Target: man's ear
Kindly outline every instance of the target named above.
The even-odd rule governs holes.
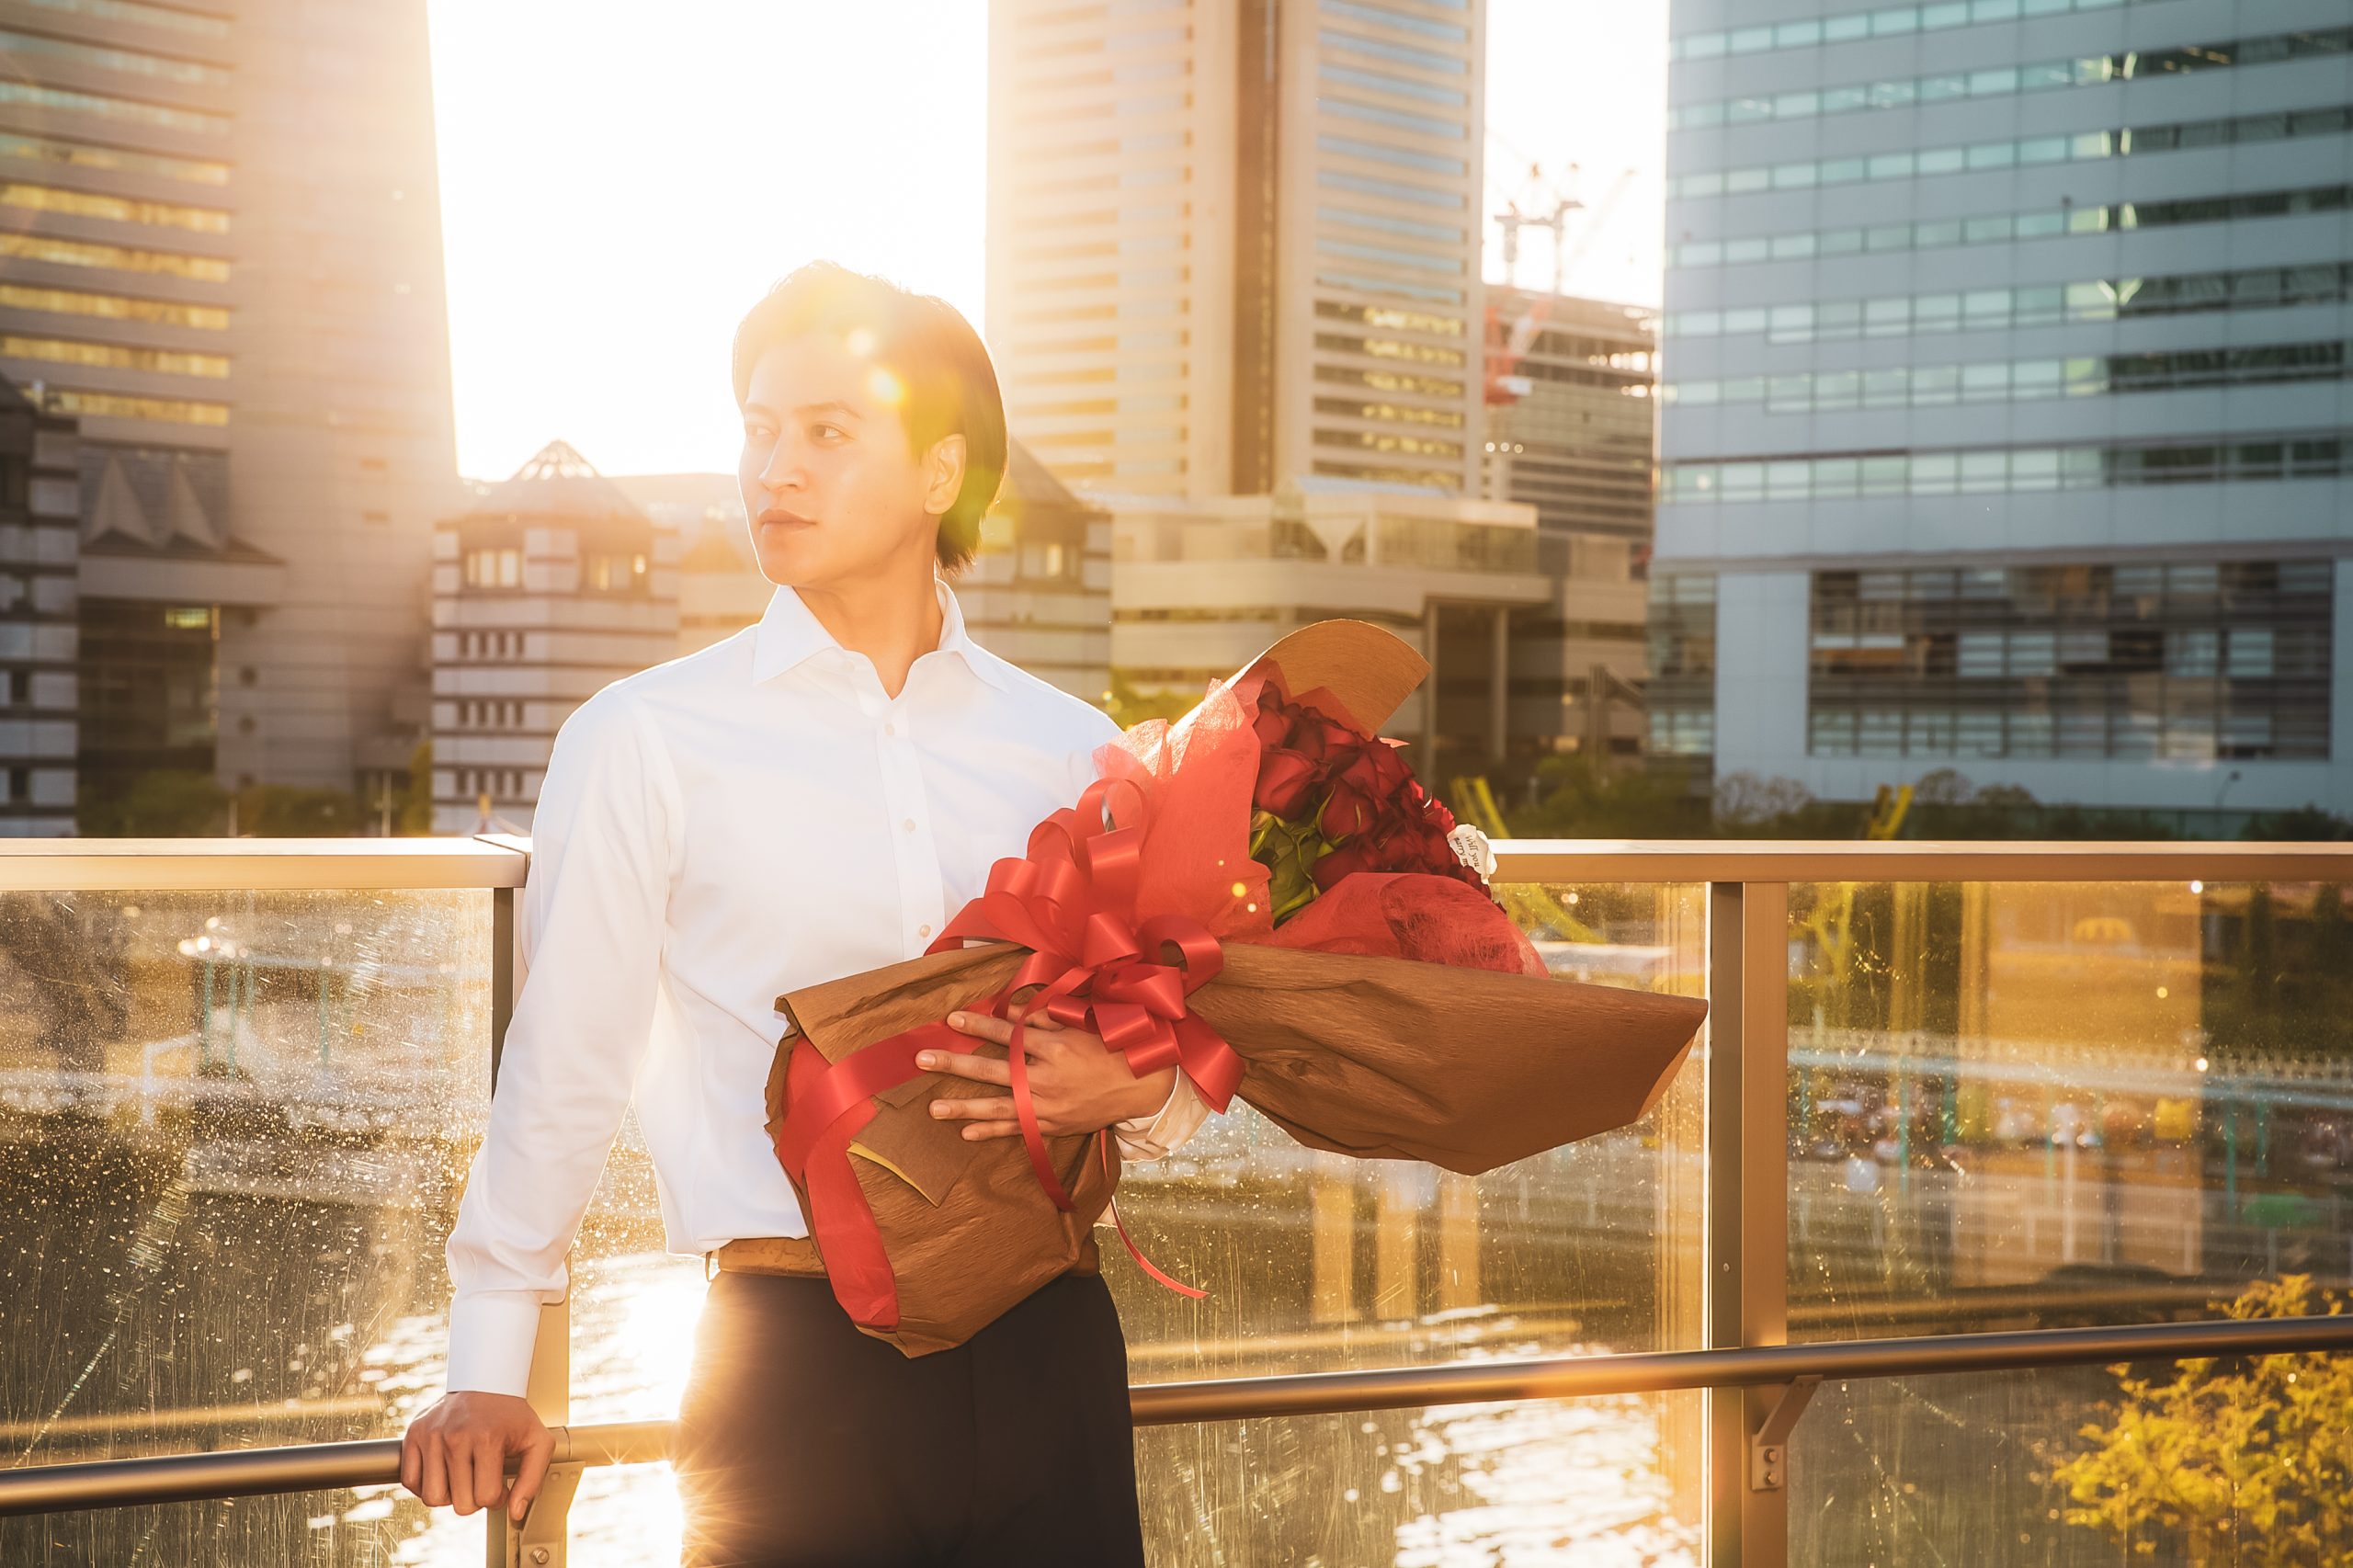
[[[944,437],[931,447],[925,459],[926,493],[925,508],[932,516],[941,516],[954,506],[962,489],[967,461],[967,441],[961,433]]]

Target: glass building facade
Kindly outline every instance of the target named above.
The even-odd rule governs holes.
[[[2228,831],[2231,814],[2353,801],[2342,642],[2333,631],[2343,596],[2353,408],[2343,376],[2353,254],[2353,56],[2342,6],[2295,0],[2254,13],[2222,0],[1998,0],[1851,12],[1822,0],[1681,0],[1674,10],[1653,669],[1680,672],[1652,691],[1651,749],[1702,787],[1735,773],[1795,779],[1818,798],[1853,801],[1945,767],[2046,801],[2158,811]]]

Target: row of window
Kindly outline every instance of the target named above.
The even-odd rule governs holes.
[[[1315,475],[1391,483],[1413,485],[1441,491],[1460,490],[1461,481],[1460,472],[1411,467],[1390,463],[1371,463],[1332,460],[1318,457],[1311,462],[1311,472]]]
[[[1461,158],[1417,152],[1395,145],[1328,133],[1318,133],[1315,142],[1319,150],[1336,155],[1381,162],[1422,171],[1460,176],[1468,173],[1468,164]]]
[[[1313,444],[1319,447],[1349,449],[1380,453],[1415,455],[1460,460],[1464,451],[1461,442],[1382,431],[1342,430],[1318,427],[1313,432]]]
[[[2119,6],[2130,0],[1934,0],[1928,4],[1847,11],[1820,18],[1681,34],[1669,40],[1670,60],[1696,60],[1859,40]]]
[[[227,378],[231,363],[226,356],[0,333],[0,357],[214,379]]]
[[[460,728],[519,728],[524,721],[524,703],[519,700],[465,699],[455,704],[457,722]]]
[[[1660,318],[1663,335],[1701,337],[1763,333],[1771,343],[1800,343],[2109,321],[2150,316],[2278,308],[2342,301],[2353,289],[2353,263],[2325,262],[2300,266],[2112,278],[1855,300],[1667,313]]]
[[[1319,74],[1324,80],[1451,107],[1467,107],[1470,98],[1463,90],[1385,73],[1366,70],[1326,60],[1319,63]],[[1327,41],[1336,35],[1325,33]]]
[[[2125,613],[2145,619],[2186,613],[2211,619],[2218,601],[2224,609],[2269,610],[2284,599],[2325,599],[2334,591],[2334,562],[2325,558],[2274,560],[2076,562],[2059,564],[1949,567],[1819,573],[1813,583],[1813,614],[1816,628],[1878,627],[1888,615],[2022,616],[2075,621]],[[1714,604],[1716,578],[1710,573],[1657,578],[1652,593],[1653,604]]]
[[[1313,405],[1317,413],[1363,420],[1421,425],[1459,429],[1463,426],[1464,416],[1460,407],[1437,409],[1383,402],[1362,402],[1337,398],[1317,397]]]
[[[1695,103],[1668,111],[1669,131],[1805,119],[1881,108],[1905,108],[1968,98],[2005,96],[2205,70],[2341,54],[2353,47],[2353,28],[2291,32],[2154,51],[2073,57],[1975,70],[1875,80],[1836,86]]]
[[[232,124],[228,116],[44,85],[28,82],[0,80],[0,105],[20,106],[35,111],[54,110],[95,116],[125,123],[216,136],[227,136]]]
[[[1318,287],[1339,289],[1359,293],[1437,303],[1462,303],[1467,296],[1462,289],[1415,283],[1394,278],[1328,269],[1319,269],[1313,277]]]
[[[231,214],[218,209],[116,197],[13,180],[0,185],[0,205],[33,210],[163,227],[176,227],[201,233],[227,233]]]
[[[1884,634],[1816,630],[1812,639],[1813,673],[1868,680],[1883,675],[1916,680],[1990,680],[2102,673],[2164,676],[2183,679],[2308,677],[2327,674],[2325,653],[2301,627],[2151,627],[1926,631],[1915,629]]]
[[[1315,245],[1318,254],[1357,260],[1366,260],[1449,277],[1461,277],[1467,268],[1461,255],[1443,256],[1319,235]],[[1444,290],[1445,295],[1460,300],[1461,290]]]
[[[458,638],[458,656],[461,659],[518,659],[523,653],[524,639],[522,632],[460,632]]]
[[[1329,16],[1380,25],[1428,37],[1458,42],[1467,42],[1471,34],[1466,25],[1435,19],[1389,6],[1366,3],[1362,0],[1321,0],[1321,9]],[[1425,2],[1458,11],[1468,10],[1468,0],[1428,0]]]
[[[1440,315],[1407,309],[1318,299],[1313,311],[1318,319],[1339,321],[1385,331],[1417,332],[1438,336],[1462,337],[1466,326],[1461,316]]]
[[[137,51],[80,42],[0,28],[0,54],[45,57],[109,71],[147,76],[157,80],[223,89],[231,84],[231,72],[218,66]]]
[[[1461,245],[1469,238],[1461,224],[1439,223],[1340,207],[1318,205],[1315,215],[1322,222],[1348,227],[1377,230],[1385,233]]]
[[[521,800],[523,789],[523,774],[521,770],[509,768],[460,768],[455,770],[460,794],[470,798],[486,795],[495,800],[515,801]]]
[[[0,157],[56,164],[73,167],[152,175],[197,184],[225,187],[231,176],[227,162],[187,158],[134,151],[46,134],[0,132]]]
[[[1449,119],[1368,104],[1354,99],[1319,95],[1316,103],[1321,113],[1337,118],[1358,119],[1385,127],[1450,141],[1467,140],[1467,129],[1460,119]]]
[[[1893,252],[2236,220],[2343,211],[2353,205],[2353,185],[2332,185],[2218,197],[2063,207],[2040,212],[2001,212],[1963,219],[1940,219],[1684,244],[1671,248],[1671,267],[1693,267]]]
[[[0,306],[27,311],[86,316],[108,320],[132,321],[219,332],[228,329],[230,313],[227,308],[89,291],[0,283]]]
[[[1317,333],[1313,343],[1319,350],[1438,366],[1461,367],[1466,363],[1462,351],[1413,341],[1352,335],[1334,333]]]
[[[0,233],[0,256],[50,264],[144,273],[207,282],[227,282],[231,266],[225,259],[113,244],[78,241],[40,234]]]
[[[1672,383],[1661,390],[1665,402],[1692,407],[1761,402],[1771,413],[1813,413],[1870,408],[1931,407],[1953,404],[2345,379],[2347,344],[2327,342],[2121,354],[2106,356],[1813,372]]]
[[[2018,493],[2164,483],[2339,477],[2353,465],[2353,438],[2321,436],[2245,438],[2234,441],[2066,446],[1816,456],[1768,461],[1672,462],[1662,470],[1660,497],[1662,505],[1830,500],[1884,496]]]
[[[1880,704],[1858,710],[1818,709],[1808,713],[1808,753],[1819,756],[1969,756],[2029,758],[2151,759],[2200,762],[2221,759],[2313,760],[2328,756],[2325,684],[2321,682],[2316,701],[2308,697],[2290,712],[2245,711],[2206,703],[2178,708],[2076,711],[1912,710]]]
[[[139,0],[25,0],[35,7],[109,21],[126,22],[160,31],[174,31],[193,37],[224,40],[230,36],[227,17],[175,7],[146,4]]]
[[[1351,33],[1327,28],[1319,29],[1319,41],[1324,49],[1343,51],[1395,64],[1401,64],[1441,74],[1461,75],[1468,74],[1468,62],[1462,58],[1390,41],[1366,38]]]
[[[1370,391],[1436,398],[1461,399],[1467,390],[1464,381],[1404,372],[1362,369],[1318,361],[1313,375],[1317,381],[1361,387]]]
[[[2335,107],[1986,142],[1950,146],[1745,166],[1670,176],[1665,183],[1668,200],[1987,171],[2344,133],[2353,123],[2353,108]]]
[[[1328,168],[1318,169],[1317,179],[1319,186],[1405,203],[1456,211],[1464,210],[1468,199],[1459,192],[1438,190],[1404,182]]]
[[[83,417],[107,417],[216,426],[228,426],[231,411],[227,404],[212,402],[140,396],[52,387],[47,389],[46,407],[51,412]]]

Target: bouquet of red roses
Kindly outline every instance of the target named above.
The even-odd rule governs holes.
[[[789,994],[778,1005],[793,1021],[769,1076],[770,1130],[837,1297],[860,1327],[914,1356],[958,1344],[1085,1255],[1119,1178],[1109,1136],[1044,1138],[1028,1110],[1019,1021],[1043,1016],[1101,1036],[1140,1075],[1175,1063],[1215,1110],[1239,1096],[1308,1146],[1365,1157],[1424,1159],[1469,1175],[1638,1119],[1667,1087],[1706,1012],[1701,1000],[1554,980],[1485,886],[1493,858],[1422,788],[1377,730],[1427,672],[1420,656],[1384,631],[1335,620],[1295,631],[1175,723],[1150,722],[1097,752],[1099,777],[1076,807],[1053,813],[919,959]],[[974,1050],[941,1020],[952,1010],[990,1011],[1017,1022],[1008,1063],[1023,1147],[968,1140],[924,1109],[938,1093],[995,1092],[915,1066],[923,1049]]]

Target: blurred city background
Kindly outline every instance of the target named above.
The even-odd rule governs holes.
[[[1787,1327],[1809,1339],[2313,1310],[2353,1278],[2353,932],[2337,880],[2024,881],[1971,871],[1971,840],[2342,840],[2353,835],[2353,579],[2335,569],[2353,538],[2353,22],[2341,0],[689,0],[667,7],[526,0],[0,0],[0,836],[171,839],[527,834],[555,730],[599,686],[747,627],[766,604],[736,491],[728,334],[773,278],[823,256],[950,298],[983,329],[1004,377],[1015,457],[960,597],[983,642],[1124,721],[1177,711],[1293,625],[1344,615],[1393,629],[1436,666],[1395,728],[1431,786],[1498,838],[1963,840],[1929,880],[1789,881]],[[492,1012],[493,885],[195,892],[157,867],[0,899],[0,1426],[10,1464],[384,1434],[438,1391],[447,1224],[482,1122]],[[1475,1180],[1311,1156],[1245,1112],[1133,1180],[1131,1220],[1208,1301],[1161,1296],[1113,1261],[1140,1380],[1699,1345],[1708,1142],[1697,1068],[1641,1125]],[[1156,1561],[1193,1563],[1697,1565],[1706,1553],[1702,1397],[1676,1394],[1150,1430],[1139,1439]],[[2096,1369],[1862,1383],[1823,1393],[1793,1441],[1788,1556],[1805,1564],[2325,1562],[2353,1549],[2344,1517],[2248,1556],[2255,1508],[2233,1493],[2202,1511],[2112,1479],[2128,1434],[2272,1420],[2284,1394],[2199,1383],[2172,1402]],[[381,1490],[0,1523],[7,1563],[471,1562],[481,1530]],[[699,1266],[664,1256],[650,1171],[627,1134],[582,1241],[574,1314],[576,1420],[668,1415],[702,1288]],[[1597,883],[1566,852],[1498,892],[1562,976],[1698,994],[1710,977],[1708,886]],[[677,1525],[665,1473],[595,1471],[574,1515],[579,1562],[670,1561]],[[2336,1457],[2262,1484],[2342,1491]]]

